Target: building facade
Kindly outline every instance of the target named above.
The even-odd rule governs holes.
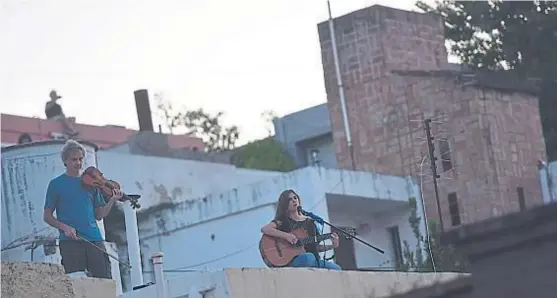
[[[356,169],[396,175],[420,177],[423,182],[423,193],[428,216],[439,219],[429,166],[423,121],[427,118],[433,119],[432,128],[438,161],[437,168],[440,173],[439,192],[441,215],[446,228],[477,221],[531,207],[542,203],[537,161],[546,157],[535,89],[527,82],[514,80],[506,74],[485,74],[455,69],[448,62],[441,20],[433,15],[399,10],[375,5],[335,19],[335,30],[342,78],[345,89],[347,111],[354,151]],[[318,25],[330,122],[339,168],[352,168],[352,162],[343,125],[339,94],[336,81],[329,23],[325,22]]]
[[[94,151],[92,144],[87,151],[85,166],[96,165],[106,178],[118,181],[126,194],[139,194],[141,206],[137,211],[141,260],[145,283],[153,280],[153,269],[149,257],[153,252],[164,251],[167,264],[172,264],[169,270],[199,270],[235,267],[265,267],[258,249],[261,227],[273,218],[278,197],[283,190],[295,189],[301,197],[304,209],[314,213],[336,226],[355,229],[359,238],[384,251],[382,253],[351,238],[342,238],[340,247],[335,252],[336,261],[347,269],[376,270],[391,270],[403,261],[404,242],[415,248],[416,239],[409,221],[412,210],[409,200],[415,197],[419,216],[423,218],[419,184],[412,178],[310,166],[287,173],[243,169],[227,164],[153,156],[145,156],[122,152]],[[44,196],[49,180],[64,171],[59,153],[65,141],[49,141],[2,148],[2,243],[8,243],[22,237],[30,243],[2,252],[3,260],[23,261],[60,262],[59,254],[49,238],[58,233],[43,222],[41,209],[44,203]],[[121,203],[116,206],[108,217],[100,222],[113,254],[117,254],[121,260],[128,261],[126,226]],[[114,277],[124,292],[131,289],[129,269],[111,259]],[[419,226],[421,233],[426,233],[423,221]],[[322,232],[327,232],[331,229],[325,225]]]

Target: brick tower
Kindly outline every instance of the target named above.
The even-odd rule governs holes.
[[[375,5],[335,19],[335,32],[356,164],[358,170],[398,175],[410,175],[422,180],[424,201],[429,218],[437,218],[438,214],[433,193],[432,180],[427,151],[422,120],[433,117],[432,131],[435,138],[436,154],[441,160],[436,164],[441,176],[439,183],[441,209],[445,228],[473,222],[526,208],[542,202],[537,159],[546,157],[535,89],[526,82],[513,81],[498,74],[484,74],[466,71],[448,63],[441,20],[434,15],[406,11]],[[328,23],[323,21],[318,26],[329,111],[339,167],[352,168],[345,135],[335,72],[331,39]]]

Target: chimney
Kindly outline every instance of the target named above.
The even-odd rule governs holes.
[[[139,123],[139,127],[140,131],[149,131],[154,132],[151,113],[148,93],[146,89],[142,89],[134,91],[134,95],[135,99]]]

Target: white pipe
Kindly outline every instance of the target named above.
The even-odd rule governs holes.
[[[328,6],[329,18],[329,28],[331,36],[332,47],[333,51],[333,56],[335,67],[337,83],[339,90],[339,95],[340,99],[343,118],[344,127],[348,145],[351,151],[352,146],[352,142],[350,129],[348,119],[344,90],[344,86],[343,86],[339,62],[334,26],[331,10],[330,3],[331,2],[327,1]]]
[[[138,230],[136,210],[132,208],[131,204],[122,204],[124,209],[125,223],[127,242],[129,261],[131,268],[131,279],[132,287],[143,285],[143,280],[142,267],[140,255],[140,250]]]
[[[163,270],[163,258],[164,254],[161,252],[156,252],[152,254],[152,260],[154,268],[155,280],[155,284],[158,298],[168,298],[168,296],[166,286],[166,282]]]

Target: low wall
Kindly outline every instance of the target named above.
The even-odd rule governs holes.
[[[333,271],[316,269],[287,268],[289,269],[251,269],[247,270],[235,269],[226,270],[229,289],[232,298],[264,297],[283,298],[292,298],[294,292],[296,297],[315,297],[326,298],[355,297],[370,298],[389,297],[393,295],[410,291],[417,288],[450,281],[466,275],[458,273],[422,273],[388,272]]]
[[[13,298],[105,298],[116,297],[116,283],[112,280],[108,280],[92,278],[71,278],[65,274],[62,266],[49,263],[25,262],[1,262],[1,296]]]
[[[442,237],[443,242],[452,244],[459,248],[468,258],[471,276],[450,282],[422,288],[403,295],[397,295],[390,298],[457,298],[512,297],[521,297],[552,298],[557,297],[557,227],[557,203],[546,204],[529,210],[486,220],[458,228],[449,232]]]
[[[350,297],[365,298],[388,298],[396,294],[408,292],[420,288],[452,281],[468,277],[468,274],[454,273],[418,273],[384,272],[334,271],[319,269],[293,268],[272,269],[262,268],[237,268],[216,271],[190,272],[183,272],[183,277],[168,280],[167,285],[169,298],[196,297],[243,298],[259,298],[263,297],[272,298],[310,297],[331,298]],[[150,298],[157,297],[155,285],[132,292],[126,292],[119,298]]]

